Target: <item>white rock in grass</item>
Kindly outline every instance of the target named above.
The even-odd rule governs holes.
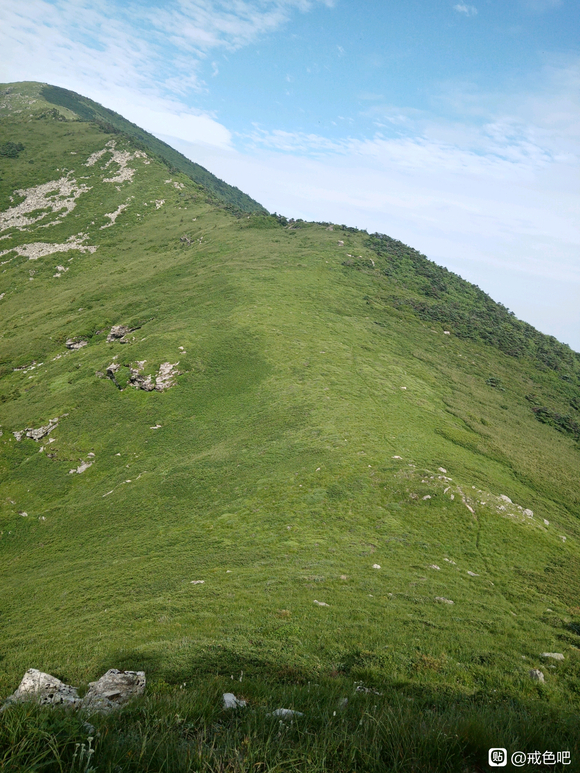
[[[69,470],[69,474],[75,474],[73,473],[81,474],[92,465],[92,462],[83,462],[75,469],[73,469]]]
[[[313,600],[315,601],[313,602],[315,605],[325,607],[330,607],[328,606],[330,605],[325,602],[321,602],[317,600]]]
[[[477,577],[480,575],[468,570],[467,573],[469,575],[473,577]]]
[[[547,658],[551,658],[557,660],[562,661],[564,660],[564,656],[562,653],[558,653],[544,652],[545,653],[541,653],[541,657]]]
[[[507,496],[502,494],[502,495],[499,496],[499,500],[500,499],[505,502],[508,503],[512,504],[512,500]]]
[[[530,509],[524,509],[523,511],[523,515],[532,518],[533,516],[534,515],[532,510]]]
[[[453,601],[443,597],[435,597],[435,601],[440,602],[438,603],[443,603],[451,605],[455,604],[454,603]]]
[[[429,568],[436,570],[440,570],[440,567],[438,565],[432,564]]]
[[[381,569],[381,566],[378,564],[373,564],[372,568],[375,569]]]
[[[240,708],[244,707],[247,705],[246,701],[239,699],[232,693],[223,693],[223,709]]]
[[[530,678],[535,681],[542,683],[545,681],[543,672],[541,670],[537,669],[532,669],[529,673]]]
[[[301,712],[284,708],[279,708],[268,714],[266,716],[280,717],[284,718],[288,718],[296,716],[303,716],[305,715]]]
[[[203,580],[194,580],[189,583],[191,584],[197,585],[200,584],[204,584],[205,581]]]
[[[32,700],[44,705],[66,705],[73,706],[79,704],[81,700],[75,688],[66,684],[49,674],[44,673],[36,669],[28,669],[16,691],[9,697],[0,710],[4,710],[9,704]]]
[[[146,682],[145,673],[141,671],[123,671],[116,669],[109,669],[98,681],[89,683],[89,689],[83,700],[83,707],[95,712],[108,713],[124,704],[132,698],[143,694]]]
[[[445,468],[439,467],[438,470],[439,471],[445,474],[448,471]]]
[[[396,455],[391,458],[400,460],[403,458],[401,457],[402,456]]]

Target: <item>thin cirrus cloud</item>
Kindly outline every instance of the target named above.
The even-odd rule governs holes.
[[[307,12],[317,5],[333,6],[332,0],[238,0],[231,4],[217,0],[159,1],[140,5],[116,3],[109,0],[26,0],[5,0],[0,5],[0,79],[5,81],[38,80],[70,88],[105,104],[154,132],[170,129],[172,135],[198,142],[228,146],[232,135],[211,113],[195,110],[186,104],[188,93],[208,91],[200,71],[208,58],[219,51],[233,52],[282,27],[296,11]],[[213,77],[219,73],[217,64],[212,63]],[[31,50],[40,54],[30,57]]]
[[[478,11],[475,6],[469,5],[463,3],[459,3],[453,6],[454,10],[458,12],[467,16],[473,16],[477,15]]]

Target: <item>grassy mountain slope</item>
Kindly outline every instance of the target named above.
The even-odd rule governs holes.
[[[578,710],[580,690],[579,355],[516,319],[477,289],[396,241],[335,225],[287,221],[264,214],[235,216],[185,173],[177,173],[125,133],[109,134],[95,121],[62,120],[49,110],[28,118],[29,85],[14,85],[0,125],[0,306],[2,316],[0,398],[0,696],[14,690],[25,669],[35,666],[81,686],[110,667],[145,669],[159,694],[175,685],[215,677],[216,692],[243,670],[247,694],[266,701],[256,685],[361,680],[370,685],[425,692],[427,704],[497,696],[503,711],[516,704],[556,712],[555,739],[568,706]],[[163,362],[176,366],[175,385],[164,391],[144,391],[128,384],[132,369],[154,377]],[[44,426],[58,418],[57,427],[39,440],[13,434]],[[113,324],[130,327],[126,343],[106,341]],[[531,669],[542,668],[546,682],[540,686],[528,677]],[[544,652],[564,653],[563,662],[541,657]]]
[[[17,85],[17,90],[11,92],[11,84],[0,85],[5,91],[3,98],[6,105],[5,110],[23,111],[31,117],[42,116],[97,123],[105,131],[113,136],[119,134],[131,138],[133,146],[139,147],[163,161],[173,170],[183,173],[212,193],[217,201],[244,212],[265,212],[264,207],[236,187],[227,184],[200,165],[193,162],[167,144],[113,111],[88,98],[66,89],[46,84],[31,82]]]

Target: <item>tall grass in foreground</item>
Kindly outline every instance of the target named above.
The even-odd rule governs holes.
[[[577,717],[538,703],[527,705],[508,698],[468,697],[393,686],[381,688],[378,693],[356,693],[352,682],[344,679],[329,680],[326,684],[282,685],[263,682],[229,682],[217,678],[202,686],[160,687],[159,691],[109,717],[84,717],[73,712],[22,705],[11,707],[0,717],[0,770],[87,773],[147,772],[268,773],[288,771],[309,773],[361,771],[376,773],[387,771],[486,771],[488,748],[498,746],[512,751],[571,751],[571,765],[549,769],[579,770],[580,748]],[[220,694],[229,687],[249,702],[246,709],[223,710]],[[300,711],[304,714],[287,719],[267,715],[279,706]],[[547,769],[530,765],[525,770]]]

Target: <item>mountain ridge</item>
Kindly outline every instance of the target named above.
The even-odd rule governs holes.
[[[112,133],[95,121],[64,120],[43,105],[35,119],[29,84],[15,85],[0,105],[0,344],[0,695],[9,695],[31,665],[81,687],[109,668],[147,671],[151,703],[127,715],[133,729],[101,743],[123,746],[122,769],[139,770],[125,755],[150,704],[183,745],[174,710],[181,696],[231,690],[231,679],[241,679],[257,711],[267,703],[266,689],[316,712],[308,691],[321,685],[325,714],[275,760],[265,740],[252,760],[290,766],[294,748],[303,770],[344,770],[344,755],[333,746],[332,767],[309,767],[305,738],[329,739],[340,690],[351,690],[342,737],[367,739],[372,761],[359,750],[349,770],[414,769],[434,770],[420,729],[426,721],[444,770],[446,744],[455,744],[452,770],[479,769],[485,743],[508,746],[525,737],[531,748],[541,717],[556,717],[552,727],[546,722],[541,742],[567,738],[568,714],[580,708],[580,510],[578,425],[580,388],[577,353],[519,321],[477,289],[394,239],[335,224],[292,221],[274,214],[234,212],[205,187],[123,134]],[[378,704],[384,730],[393,704],[400,707],[413,754],[407,758],[388,744],[389,729],[376,747],[362,716]],[[201,700],[194,712],[207,737],[219,738],[217,727],[247,728]],[[458,706],[475,717],[483,704],[496,735],[461,725]],[[542,685],[529,677],[532,670],[543,670]],[[565,657],[552,663],[542,654],[557,652]]]

